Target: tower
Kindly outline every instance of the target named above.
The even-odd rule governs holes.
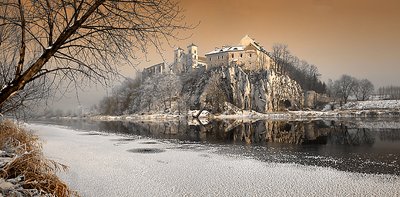
[[[187,57],[187,70],[189,71],[196,67],[197,67],[198,61],[198,47],[194,44],[193,43],[187,47],[188,52]]]
[[[177,74],[180,73],[184,72],[186,68],[185,67],[186,62],[184,50],[182,48],[178,47],[178,48],[174,50],[174,58],[173,63],[171,67],[172,72]]]
[[[184,53],[184,50],[182,48],[178,47],[179,48],[175,49],[174,54],[174,63],[177,63],[182,62],[183,57]]]

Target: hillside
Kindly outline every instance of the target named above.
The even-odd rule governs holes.
[[[114,95],[103,100],[99,107],[100,113],[107,115],[138,114],[153,114],[158,113],[181,114],[186,114],[188,110],[203,109],[211,112],[215,114],[225,112],[229,109],[225,103],[229,103],[241,110],[252,110],[263,113],[268,112],[281,111],[289,109],[300,109],[302,105],[302,89],[298,84],[287,76],[279,74],[271,70],[244,70],[238,66],[230,66],[228,67],[217,67],[206,70],[199,70],[180,75],[170,74],[162,74],[147,78],[141,81],[135,80],[129,82],[115,90]]]

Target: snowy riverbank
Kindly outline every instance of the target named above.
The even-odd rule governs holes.
[[[262,162],[251,158],[247,158],[217,154],[215,150],[199,144],[193,144],[188,147],[168,141],[159,141],[152,139],[101,133],[93,131],[89,132],[77,131],[66,128],[46,125],[31,124],[27,126],[35,131],[45,143],[43,147],[45,155],[70,167],[69,171],[60,175],[72,188],[78,190],[82,196],[272,196],[396,196],[400,196],[400,180],[399,176],[362,174],[339,171],[330,168]]]
[[[203,122],[208,122],[213,119],[223,120],[228,119],[244,119],[255,120],[259,119],[282,120],[296,120],[313,119],[328,118],[332,119],[349,118],[400,118],[400,100],[379,100],[377,101],[353,101],[348,103],[341,107],[334,110],[330,110],[330,106],[328,106],[322,111],[309,110],[305,111],[296,111],[274,112],[261,113],[254,111],[246,110],[242,110],[230,104],[229,113],[225,112],[221,114],[213,114],[205,110],[197,117]],[[96,115],[81,117],[59,117],[59,119],[86,119],[100,121],[131,121],[154,122],[177,121],[185,119],[191,119],[199,113],[199,110],[191,110],[184,114],[157,113],[139,114],[133,114],[117,116],[103,115]]]
[[[0,121],[0,196],[29,196],[33,197],[50,196],[76,196],[74,191],[71,191],[66,184],[59,179],[55,174],[56,172],[65,168],[63,165],[48,159],[43,156],[41,143],[36,135],[34,135],[29,131],[22,127],[17,123],[9,120]]]

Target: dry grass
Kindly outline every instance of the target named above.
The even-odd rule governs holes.
[[[40,191],[62,197],[67,196],[78,196],[77,193],[69,189],[67,185],[57,177],[55,173],[58,171],[67,169],[67,167],[54,161],[46,159],[43,155],[41,144],[38,139],[38,137],[9,121],[4,121],[0,123],[0,149],[4,150],[6,149],[14,151],[16,155],[0,172],[0,177],[7,179],[14,178],[20,175],[24,176],[23,188],[28,189],[37,189]]]
[[[28,132],[14,124],[12,121],[6,120],[1,122],[0,123],[0,149],[11,149],[17,154],[22,154],[26,152],[36,151],[40,151],[42,147],[40,143],[39,142],[38,137],[29,132]]]

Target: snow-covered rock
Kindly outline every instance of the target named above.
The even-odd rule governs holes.
[[[198,114],[200,111],[201,110],[189,110],[188,112],[188,116],[193,117],[198,116],[198,118],[205,118],[209,116],[210,114],[210,112],[206,110],[203,110],[199,115]]]

